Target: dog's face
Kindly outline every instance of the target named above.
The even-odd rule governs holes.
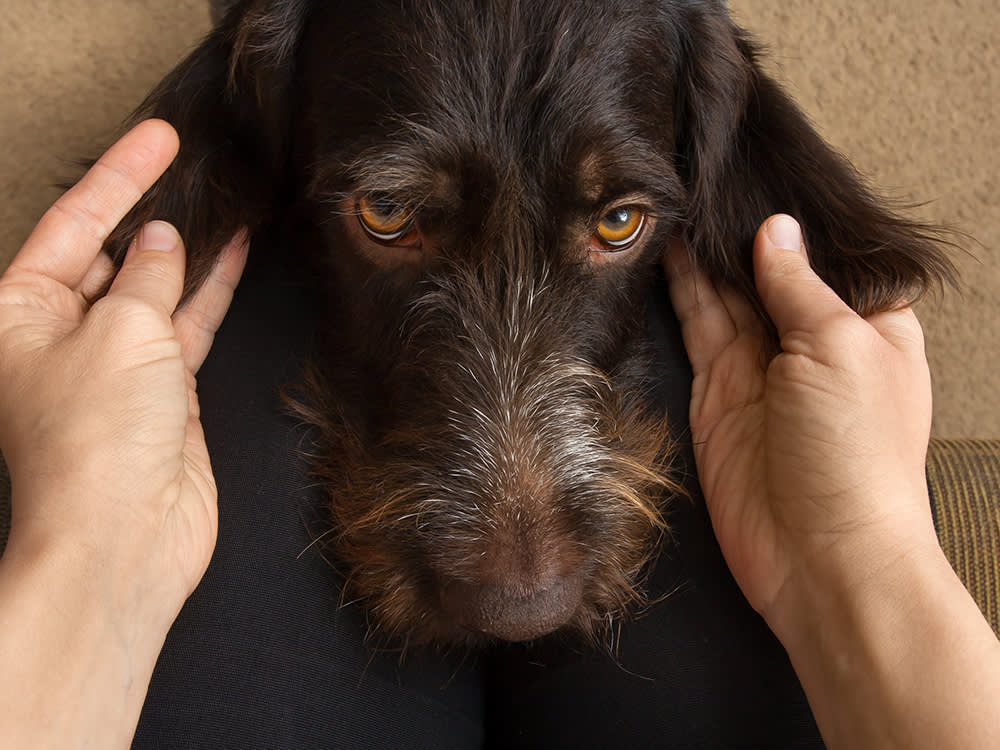
[[[644,346],[644,292],[683,203],[683,188],[671,162],[671,126],[657,125],[665,104],[633,71],[665,64],[653,49],[619,27],[642,29],[649,19],[609,4],[508,4],[503,8],[456,2],[379,8],[362,19],[338,3],[315,8],[300,41],[297,76],[305,85],[292,147],[312,220],[321,230],[334,285],[336,342],[328,382],[343,417],[328,425],[327,476],[338,534],[334,551],[383,628],[417,640],[530,639],[567,625],[588,633],[636,597],[634,588],[660,528],[664,420],[643,402],[650,375]],[[351,27],[352,43],[331,49],[328,29]],[[584,49],[618,47],[601,65]]]
[[[223,241],[242,224],[255,230],[293,206],[325,268],[330,298],[330,354],[304,409],[321,428],[326,456],[319,469],[330,489],[334,554],[381,629],[413,643],[532,639],[564,627],[591,634],[639,597],[642,572],[662,529],[661,502],[672,490],[664,415],[647,402],[652,380],[643,302],[670,234],[683,234],[697,263],[753,298],[748,245],[760,220],[781,209],[805,223],[812,263],[847,300],[864,312],[894,304],[948,271],[941,254],[919,229],[885,212],[756,65],[753,50],[717,3],[622,0],[565,3],[557,0],[260,1],[243,3],[151,97],[143,112],[170,119],[182,135],[180,159],[108,243],[113,255],[147,216],[177,222],[191,251],[191,285],[198,284]]]

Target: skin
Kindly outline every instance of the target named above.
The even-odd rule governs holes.
[[[682,247],[671,247],[665,266],[694,374],[690,419],[699,476],[721,549],[746,598],[763,616],[788,651],[829,748],[983,748],[1000,746],[1000,727],[995,696],[1000,694],[1000,643],[945,558],[935,535],[924,472],[931,417],[930,379],[920,326],[910,308],[860,318],[812,272],[797,223],[780,215],[765,222],[755,241],[754,262],[758,291],[780,334],[782,351],[764,371],[761,366],[762,329],[748,304],[731,290],[718,288],[692,268]]]
[[[185,253],[172,226],[156,222],[142,231],[106,297],[90,305],[87,300],[109,276],[111,268],[99,252],[103,239],[174,158],[178,137],[166,123],[149,120],[127,135],[73,188],[48,211],[0,281],[0,448],[7,459],[13,486],[12,532],[0,566],[0,660],[6,665],[0,693],[8,720],[0,724],[0,745],[7,747],[128,747],[155,661],[169,626],[206,569],[217,535],[216,489],[200,423],[194,375],[206,355],[231,298],[246,256],[239,237],[229,244],[207,287],[181,311],[175,311],[182,289]]]
[[[123,138],[84,179],[48,212],[0,281],[0,444],[13,480],[13,528],[0,568],[0,694],[8,719],[0,724],[0,747],[128,747],[166,631],[208,564],[217,533],[216,491],[201,429],[194,375],[207,354],[245,262],[245,242],[234,237],[204,289],[179,311],[185,255],[175,231],[159,222],[143,230],[105,298],[88,303],[112,271],[99,253],[101,241],[175,156],[178,138],[166,123],[148,120]],[[771,219],[758,237],[755,257],[759,291],[782,336],[783,351],[764,372],[760,366],[761,331],[746,304],[692,270],[681,247],[671,248],[665,267],[695,373],[691,420],[700,477],[722,549],[743,591],[788,649],[830,747],[976,748],[1000,746],[993,695],[1000,694],[1000,645],[937,546],[922,474],[931,412],[929,381],[920,328],[909,309],[859,319],[811,272],[795,229]]]

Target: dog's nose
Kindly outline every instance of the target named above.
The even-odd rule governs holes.
[[[526,641],[540,637],[556,630],[569,622],[581,603],[583,588],[582,575],[572,574],[556,577],[538,585],[512,587],[503,585],[470,583],[454,580],[445,583],[441,591],[444,610],[464,627],[489,634],[507,641]]]

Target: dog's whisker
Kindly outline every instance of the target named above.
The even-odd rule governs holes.
[[[327,538],[336,533],[336,529],[329,529],[318,535],[305,547],[295,556],[297,560],[302,558],[305,554],[318,545],[323,543]]]

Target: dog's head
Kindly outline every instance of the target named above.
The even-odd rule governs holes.
[[[819,139],[792,103],[758,67],[754,48],[717,2],[650,0],[406,0],[326,3],[319,0],[245,0],[151,96],[140,113],[166,118],[179,130],[182,146],[176,162],[108,241],[109,252],[119,257],[136,229],[153,216],[175,222],[190,249],[189,286],[199,285],[225,240],[242,226],[255,232],[293,210],[328,270],[335,353],[307,407],[325,435],[337,554],[382,629],[420,641],[532,638],[568,625],[589,634],[637,598],[641,572],[663,525],[659,510],[667,455],[663,417],[643,397],[652,386],[642,303],[670,234],[681,233],[696,264],[755,299],[749,250],[758,223],[781,210],[801,220],[815,269],[855,308],[866,313],[911,299],[950,270],[928,233],[886,211],[847,164]]]

